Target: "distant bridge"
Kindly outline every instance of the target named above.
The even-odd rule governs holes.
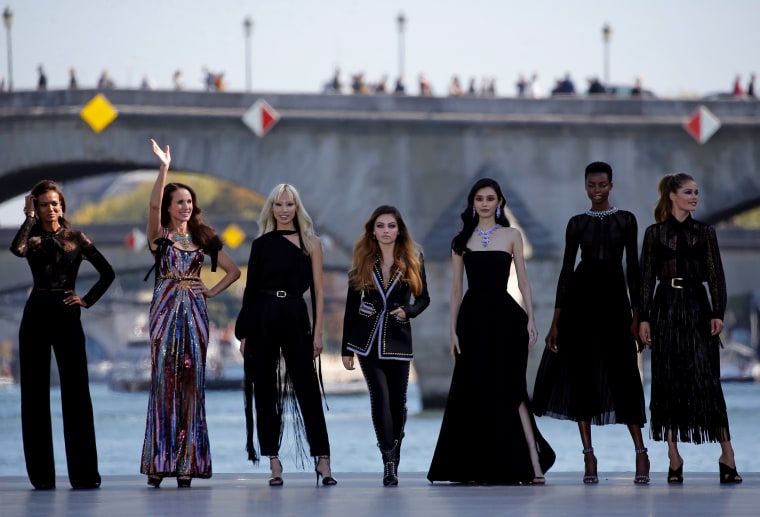
[[[97,92],[92,90],[0,93],[0,201],[25,192],[41,178],[67,179],[157,166],[148,144],[149,137],[172,146],[173,168],[218,177],[265,194],[278,182],[289,181],[298,187],[316,224],[345,258],[371,210],[378,204],[390,203],[400,207],[416,239],[425,246],[433,303],[415,324],[417,364],[425,403],[439,403],[448,389],[450,362],[448,358],[448,241],[458,228],[465,194],[476,177],[488,175],[501,181],[514,220],[524,229],[533,259],[529,265],[539,326],[543,335],[550,319],[567,217],[588,208],[582,181],[584,165],[595,160],[609,161],[615,169],[613,201],[636,214],[642,228],[651,222],[657,182],[665,172],[682,171],[695,175],[702,193],[698,218],[716,222],[760,204],[760,102],[718,101],[704,103],[720,120],[723,126],[705,145],[699,145],[682,127],[700,103],[695,101],[595,99],[579,98],[543,99],[422,98],[418,97],[255,94],[115,90],[104,92],[120,113],[116,121],[97,135],[79,117],[80,110]],[[242,123],[241,116],[259,97],[267,100],[283,117],[267,136],[260,140]],[[728,280],[733,294],[760,287],[756,250],[729,252],[738,276]]]

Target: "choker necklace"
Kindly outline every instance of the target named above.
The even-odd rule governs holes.
[[[489,238],[492,233],[502,226],[496,223],[493,227],[486,231],[481,230],[478,226],[474,227],[476,232],[481,235],[481,242],[483,247],[487,247],[489,243]]]
[[[174,241],[179,243],[183,249],[188,249],[192,240],[191,234],[187,233],[181,233],[177,231],[173,231],[172,236]]]
[[[585,212],[586,215],[602,219],[609,215],[616,213],[618,210],[618,208],[614,206],[606,210],[600,211],[591,210],[591,208]]]

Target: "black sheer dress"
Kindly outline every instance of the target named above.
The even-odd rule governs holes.
[[[54,488],[55,475],[50,402],[50,375],[51,347],[54,352],[59,372],[65,445],[69,480],[73,488],[93,488],[100,485],[91,398],[89,390],[85,338],[80,319],[81,307],[77,305],[66,305],[62,301],[74,292],[78,273],[82,260],[88,260],[101,276],[81,299],[90,307],[102,296],[115,278],[115,273],[107,261],[82,232],[63,227],[54,232],[45,232],[33,218],[27,218],[16,235],[10,249],[15,255],[26,258],[31,269],[33,280],[33,287],[25,306],[19,333],[20,380],[23,444],[28,475],[33,485],[38,488]]]
[[[582,214],[572,217],[567,225],[564,259],[558,283],[555,307],[560,310],[558,322],[557,353],[545,348],[534,386],[533,409],[535,414],[601,425],[610,424],[643,425],[646,421],[643,390],[637,362],[637,347],[631,331],[632,307],[638,307],[639,279],[637,244],[637,223],[634,215],[627,211],[619,210],[603,217]],[[580,247],[581,259],[575,268],[577,252]],[[625,272],[622,264],[625,252]]]
[[[681,222],[671,216],[668,220],[648,227],[645,234],[641,258],[642,279],[640,321],[650,323],[652,340],[652,370],[650,410],[651,414],[651,435],[654,440],[663,441],[672,430],[674,440],[695,443],[728,441],[730,437],[726,407],[720,380],[719,350],[722,345],[719,335],[710,336],[710,319],[723,319],[727,301],[725,278],[714,228],[689,217]],[[705,288],[704,283],[709,287],[709,298]]]

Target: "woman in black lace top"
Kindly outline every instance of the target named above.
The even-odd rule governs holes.
[[[59,372],[64,432],[69,480],[73,488],[98,488],[101,482],[98,467],[91,398],[89,391],[85,339],[80,319],[81,307],[90,308],[105,292],[115,277],[112,267],[83,233],[72,229],[65,217],[65,198],[54,181],[39,182],[26,197],[26,218],[11,244],[11,252],[28,260],[33,278],[33,287],[25,307],[19,331],[20,381],[23,443],[27,470],[30,481],[36,489],[55,489],[55,474],[50,409],[50,353],[53,348]],[[101,276],[83,297],[74,291],[81,260],[89,260]]]
[[[664,176],[659,184],[660,199],[655,209],[656,223],[646,229],[641,256],[641,302],[639,335],[644,344],[652,348],[651,375],[651,435],[654,440],[667,441],[670,464],[667,482],[683,483],[683,460],[677,448],[677,441],[696,443],[719,442],[722,450],[719,462],[721,483],[737,483],[742,481],[736,470],[725,403],[720,381],[719,349],[727,298],[724,274],[714,227],[692,219],[691,214],[697,207],[699,192],[693,177],[683,173]]]

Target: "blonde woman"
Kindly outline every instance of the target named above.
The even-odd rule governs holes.
[[[330,470],[330,448],[320,393],[320,386],[314,361],[321,354],[323,319],[322,251],[321,241],[314,235],[312,221],[302,204],[299,194],[291,184],[280,184],[273,189],[264,205],[259,220],[260,236],[252,242],[243,302],[236,324],[235,334],[241,342],[240,351],[244,357],[247,437],[247,448],[250,460],[256,463],[258,458],[253,442],[253,401],[255,397],[257,422],[256,426],[261,456],[269,456],[271,472],[269,486],[283,486],[282,465],[279,455],[286,409],[291,411],[295,428],[297,447],[302,448],[300,436],[304,431],[310,447],[309,455],[314,458],[317,485],[322,477],[322,484],[328,486],[338,484]],[[310,324],[304,295],[307,290],[311,291],[313,320]]]

